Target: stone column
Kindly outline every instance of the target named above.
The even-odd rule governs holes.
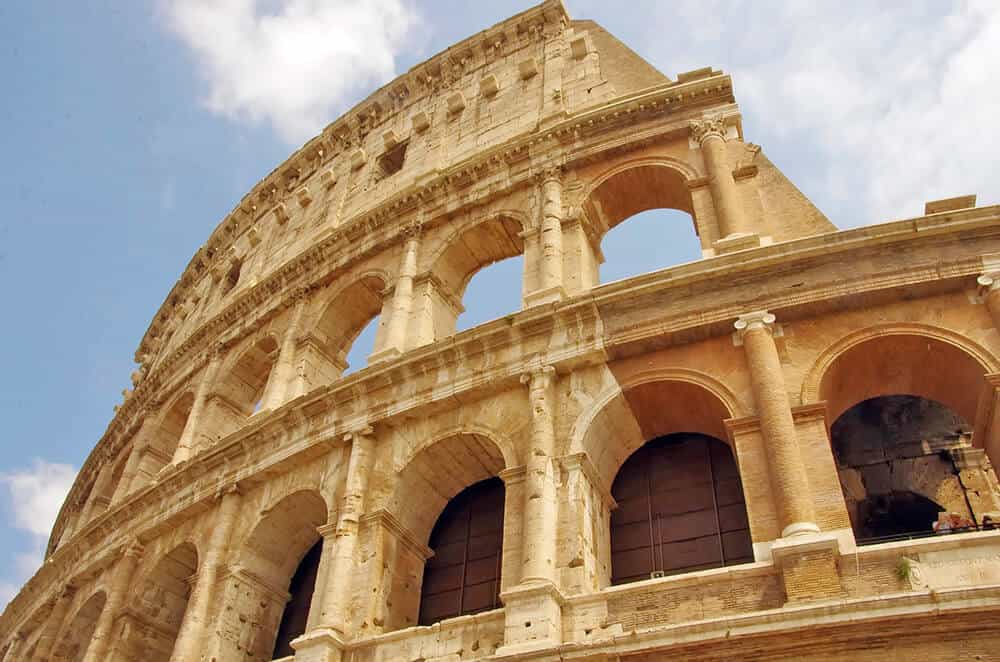
[[[38,662],[47,662],[55,647],[57,636],[63,628],[67,613],[77,589],[72,584],[67,584],[58,592],[53,608],[43,626],[32,659]]]
[[[81,524],[84,525],[100,514],[105,511],[110,503],[110,499],[107,493],[113,476],[114,468],[114,463],[112,459],[105,458],[104,465],[98,473],[83,512],[81,519]]]
[[[8,649],[2,659],[2,662],[18,662],[21,658],[21,650],[25,644],[26,638],[22,632],[15,632],[10,641]]]
[[[554,384],[555,370],[551,365],[521,376],[522,383],[528,384],[529,400],[532,416],[531,443],[527,459],[524,512],[524,533],[522,553],[522,583],[544,582],[555,583],[556,525],[558,516],[553,457],[555,446],[554,412],[555,400]]]
[[[204,370],[196,392],[193,404],[173,457],[172,463],[176,464],[186,461],[192,455],[195,442],[195,437],[211,391],[221,360],[221,351],[213,351],[210,359]]]
[[[739,317],[735,326],[741,337],[749,370],[749,375],[768,460],[768,472],[783,537],[820,532],[815,520],[811,492],[795,431],[795,426],[772,328],[775,316],[765,311],[756,311]]]
[[[113,572],[105,604],[96,624],[89,647],[82,662],[106,662],[108,651],[112,642],[114,625],[130,593],[133,589],[131,583],[137,566],[143,550],[139,542],[134,542],[125,549],[123,556],[118,562]]]
[[[370,363],[394,357],[407,349],[406,334],[413,305],[413,290],[414,278],[417,273],[417,261],[420,238],[420,225],[413,225],[404,230],[406,237],[398,277],[395,284],[390,314],[387,324],[382,346],[369,357]]]
[[[726,129],[723,117],[716,117],[690,122],[691,137],[701,146],[704,157],[718,225],[718,234],[721,240],[753,234],[746,225],[744,211],[740,195],[733,178],[726,147]]]
[[[324,539],[321,565],[313,600],[321,601],[318,616],[310,615],[310,620],[316,620],[316,626],[291,643],[296,652],[296,658],[311,662],[336,662],[340,660],[349,627],[347,605],[350,599],[355,568],[355,554],[358,544],[359,522],[364,510],[369,478],[374,460],[375,440],[372,429],[368,427],[344,436],[351,445],[351,449],[343,495],[334,532],[330,536],[330,529],[321,529]]]
[[[276,409],[288,399],[288,394],[295,391],[291,388],[293,381],[297,375],[295,362],[297,342],[306,305],[306,297],[300,294],[294,306],[290,323],[283,336],[277,359],[266,386],[262,399],[261,410]]]
[[[135,434],[130,452],[118,484],[111,498],[111,504],[118,503],[133,491],[132,486],[138,473],[144,450],[147,445],[154,419],[157,415],[156,410],[147,410],[144,419],[139,431]]]
[[[222,496],[217,510],[213,527],[194,584],[170,660],[174,662],[185,662],[199,659],[199,653],[205,649],[204,635],[210,611],[221,571],[225,565],[234,526],[239,513],[240,495],[237,486],[230,486]]]
[[[554,456],[555,448],[555,369],[549,365],[522,376],[522,383],[528,384],[528,398],[532,416],[531,440],[525,473],[521,583],[501,593],[505,608],[505,643],[497,652],[506,655],[557,645],[562,641],[562,607],[564,600],[557,583],[556,563],[558,527],[558,510]]]
[[[990,273],[985,273],[978,277],[977,282],[980,287],[983,296],[983,300],[992,319],[995,327],[1000,331],[1000,272],[992,272]]]
[[[319,619],[320,626],[335,629],[342,635],[346,634],[347,626],[346,604],[349,599],[360,518],[364,511],[364,504],[374,457],[375,440],[371,427],[344,436],[352,444],[344,492],[337,520],[335,554],[322,593],[322,606]]]
[[[539,239],[540,249],[537,255],[539,262],[537,273],[538,290],[528,293],[525,297],[525,305],[534,305],[561,300],[566,296],[563,279],[563,232],[562,173],[559,168],[549,168],[539,176],[541,197],[541,217],[539,225]]]

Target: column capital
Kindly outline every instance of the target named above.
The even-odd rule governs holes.
[[[418,221],[414,221],[403,226],[401,230],[401,234],[406,240],[410,241],[419,239],[422,233],[422,222]]]
[[[544,365],[525,372],[521,374],[520,381],[523,384],[528,384],[530,389],[542,388],[546,388],[553,383],[556,373],[555,368],[550,365]]]
[[[565,173],[564,167],[559,164],[551,164],[538,169],[534,174],[535,180],[540,184],[544,184],[548,182],[556,182],[562,184]]]
[[[350,431],[344,434],[344,441],[348,443],[352,443],[357,439],[367,437],[369,438],[374,437],[374,429],[370,426],[366,425]]]
[[[689,126],[692,138],[701,146],[707,140],[711,138],[718,138],[725,142],[727,130],[723,116],[715,116],[689,121]]]
[[[140,559],[145,550],[139,539],[135,538],[126,543],[122,551],[122,557],[127,558]]]
[[[976,281],[981,294],[985,295],[986,294],[1000,289],[1000,271],[991,271],[989,272],[985,272],[979,276]]]
[[[757,329],[764,329],[773,333],[773,326],[776,320],[775,315],[765,310],[759,310],[740,315],[734,324],[735,328],[741,337],[747,332]]]

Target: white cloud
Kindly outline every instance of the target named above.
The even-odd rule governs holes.
[[[1000,181],[995,176],[999,143],[994,120],[1000,105],[1000,4],[989,0],[949,3],[871,3],[858,0],[824,3],[735,1],[723,2],[692,1],[654,7],[659,19],[650,22],[645,46],[661,69],[669,74],[711,64],[729,69],[750,131],[747,139],[811,160],[802,170],[813,170],[811,192],[840,225],[849,226],[920,214],[925,200],[979,192],[980,204],[1000,200]],[[791,169],[785,174],[802,184],[803,174]]]
[[[0,484],[6,488],[10,514],[13,527],[30,533],[30,551],[16,556],[13,563],[6,566],[8,574],[0,583],[0,604],[5,604],[16,592],[16,587],[30,576],[41,565],[47,540],[62,505],[78,472],[72,466],[35,459],[30,468],[0,474]]]
[[[305,141],[342,113],[349,104],[394,77],[396,54],[406,47],[406,38],[420,22],[415,12],[402,0],[269,0],[162,0],[167,26],[191,49],[210,90],[205,101],[209,110],[232,119],[253,123],[269,122],[283,139],[293,143]]]

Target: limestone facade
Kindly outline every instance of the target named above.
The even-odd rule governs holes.
[[[956,471],[914,474],[902,488],[954,510],[965,506],[974,522],[1000,509],[994,463],[1000,444],[1000,207],[977,207],[967,198],[932,203],[921,217],[839,232],[744,135],[729,75],[707,67],[669,80],[592,22],[570,19],[560,1],[550,0],[449,48],[378,91],[291,156],[240,201],[194,257],[141,339],[133,387],[82,469],[53,530],[46,562],[0,617],[0,660],[271,661],[298,593],[292,583],[311,549],[320,549],[312,593],[290,647],[301,661],[477,660],[830,659],[988,659],[1000,638],[1000,533],[989,529],[860,545],[852,521],[860,478],[832,452],[830,426],[859,403],[887,396],[917,396],[942,405],[969,424],[968,434],[905,465],[916,473],[943,449]],[[752,561],[612,585],[616,475],[629,456],[649,442],[680,432],[724,441],[737,465]],[[496,608],[420,624],[422,584],[437,521],[464,488],[498,476],[504,490]],[[688,212],[704,259],[610,284],[599,284],[600,241],[610,228],[653,207]],[[468,279],[488,263],[523,254],[522,310],[455,334]],[[343,377],[348,350],[362,328],[378,314],[379,328],[368,367]]]

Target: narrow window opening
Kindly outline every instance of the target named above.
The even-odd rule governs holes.
[[[401,170],[403,166],[408,145],[408,141],[404,141],[395,145],[384,153],[378,159],[378,164],[383,176],[389,176]]]
[[[222,291],[223,295],[227,294],[235,288],[240,279],[242,263],[241,260],[233,263],[231,267],[224,278]]]

